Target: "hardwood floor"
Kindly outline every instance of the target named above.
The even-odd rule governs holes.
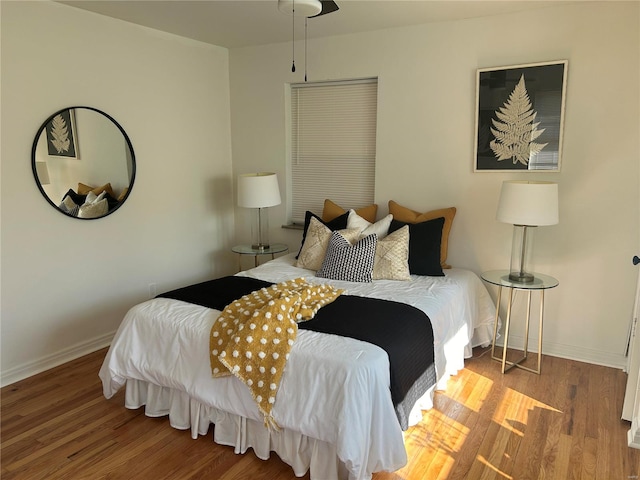
[[[486,350],[477,350],[466,368],[450,380],[447,390],[435,395],[435,409],[424,413],[423,421],[404,434],[409,463],[398,472],[374,474],[374,480],[490,479],[566,479],[627,480],[640,477],[640,450],[628,448],[626,439],[629,423],[620,420],[626,376],[622,371],[553,357],[543,357],[542,376],[516,369],[503,375]],[[193,441],[189,432],[171,429],[166,418],[148,418],[141,409],[132,411],[124,408],[122,391],[109,401],[104,398],[97,374],[106,350],[103,350],[1,389],[1,479],[211,479],[292,480],[296,478],[291,469],[273,454],[269,461],[261,461],[250,451],[245,455],[235,455],[232,448],[214,444],[210,434]]]

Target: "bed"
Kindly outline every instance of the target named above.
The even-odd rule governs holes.
[[[145,406],[145,414],[152,417],[167,416],[172,427],[191,431],[192,438],[207,434],[213,423],[213,441],[230,446],[240,455],[252,448],[258,458],[267,459],[273,451],[301,477],[309,471],[312,479],[366,480],[379,471],[394,471],[404,466],[407,460],[402,429],[421,421],[421,411],[432,408],[433,391],[445,388],[448,378],[464,367],[464,359],[470,357],[474,346],[491,344],[495,307],[484,285],[472,271],[455,268],[445,269],[437,276],[411,274],[407,280],[376,279],[368,282],[337,279],[321,276],[323,271],[300,267],[302,249],[236,275],[275,284],[302,277],[311,284],[335,286],[347,295],[399,302],[416,308],[427,315],[432,325],[435,379],[412,405],[405,421],[401,422],[390,394],[390,356],[379,346],[356,339],[300,328],[291,349],[272,410],[278,428],[265,427],[264,417],[245,384],[233,375],[213,378],[209,358],[209,334],[221,311],[198,304],[166,297],[159,297],[134,306],[126,315],[116,334],[99,373],[105,397],[110,398],[125,387],[125,407],[135,409]]]

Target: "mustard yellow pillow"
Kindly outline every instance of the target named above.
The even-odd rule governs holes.
[[[117,199],[118,202],[124,201],[123,200],[127,194],[129,189],[129,187],[125,187],[120,194]]]
[[[388,202],[389,209],[389,213],[393,215],[393,219],[401,222],[414,224],[442,217],[444,217],[444,224],[442,232],[441,249],[441,254],[440,258],[442,268],[447,269],[452,267],[446,263],[448,252],[448,239],[454,217],[456,213],[456,208],[454,207],[439,209],[421,213],[402,206],[392,200]]]
[[[98,195],[104,191],[106,191],[111,197],[116,198],[110,183],[104,185],[99,187],[94,187],[86,185],[82,183],[78,183],[78,188],[77,193],[81,195],[85,195],[89,193],[89,192],[93,192],[94,194]]]
[[[348,210],[343,208],[327,198],[324,203],[322,218],[323,222],[328,222],[346,213]],[[357,209],[355,211],[358,215],[371,223],[375,223],[378,207],[376,203],[368,206]]]

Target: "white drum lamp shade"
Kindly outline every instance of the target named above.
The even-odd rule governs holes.
[[[277,177],[276,173],[265,172],[259,173],[242,174],[238,176],[237,199],[239,207],[242,207],[255,209],[252,222],[252,248],[262,251],[269,248],[268,233],[269,229],[268,222],[268,216],[262,209],[280,204],[281,200]]]
[[[559,223],[558,200],[558,184],[550,182],[507,181],[503,182],[496,218],[500,221],[517,225],[540,226],[553,225]]]
[[[559,223],[558,194],[558,184],[551,182],[525,181],[504,181],[502,187],[496,217],[498,221],[513,224],[514,226],[509,279],[516,282],[529,283],[533,281],[534,277],[530,267],[530,260],[533,248],[533,232],[530,227],[553,225]]]

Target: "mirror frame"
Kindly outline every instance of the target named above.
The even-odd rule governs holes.
[[[93,107],[78,105],[80,106],[72,106],[63,108],[55,112],[46,119],[38,130],[35,137],[32,147],[31,158],[32,170],[36,184],[42,195],[55,210],[70,218],[81,220],[96,220],[104,218],[112,214],[122,206],[128,198],[132,190],[135,181],[136,173],[136,162],[135,153],[129,137],[121,125],[111,116],[103,111]],[[90,110],[102,115],[111,121],[118,129],[123,136],[131,155],[131,174],[127,192],[121,201],[114,208],[103,215],[97,217],[87,218],[73,216],[63,210],[48,196],[40,182],[37,172],[36,159],[36,153],[38,144],[41,136],[47,125],[54,117],[63,112],[71,109],[83,109]]]

